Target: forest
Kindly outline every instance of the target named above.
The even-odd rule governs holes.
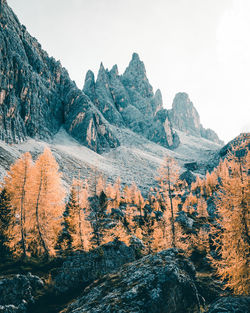
[[[107,183],[105,177],[98,173],[84,179],[75,177],[69,190],[65,188],[57,162],[49,148],[45,149],[34,161],[30,153],[25,153],[12,165],[1,186],[0,199],[0,256],[2,265],[14,262],[26,264],[50,262],[59,258],[64,259],[78,251],[89,251],[111,241],[117,240],[136,247],[138,256],[150,254],[170,248],[178,248],[197,265],[212,269],[215,273],[234,294],[239,295],[249,294],[250,289],[249,278],[249,151],[246,144],[242,147],[234,146],[225,159],[220,161],[218,166],[204,177],[197,176],[196,181],[190,182],[180,179],[180,168],[174,159],[166,157],[159,168],[155,186],[144,196],[134,182],[124,186],[118,177],[114,184]]]

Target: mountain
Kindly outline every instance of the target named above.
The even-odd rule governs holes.
[[[167,148],[175,149],[181,143],[174,128],[197,136],[201,136],[217,143],[221,143],[213,131],[204,129],[199,122],[199,116],[191,102],[177,94],[171,111],[164,109],[160,90],[154,91],[148,80],[145,67],[138,54],[134,53],[130,62],[123,75],[119,75],[116,65],[109,71],[101,64],[96,81],[93,72],[89,71],[86,76],[83,91],[77,88],[76,84],[71,80],[66,69],[61,66],[60,62],[49,56],[42,48],[35,38],[30,35],[7,4],[5,0],[1,0],[0,57],[0,138],[7,143],[16,143],[25,141],[28,137],[47,140],[51,138],[63,127],[74,138],[87,147],[99,153],[105,152],[120,145],[118,138],[112,130],[112,125],[117,126],[121,129],[128,128],[146,138]]]
[[[165,155],[170,155],[176,158],[184,171],[192,165],[193,172],[204,174],[211,167],[210,163],[222,143],[215,133],[202,127],[198,113],[185,93],[178,93],[174,100],[172,110],[164,109],[161,90],[154,91],[147,77],[144,63],[140,59],[138,54],[134,53],[130,62],[124,73],[120,75],[116,64],[110,71],[101,64],[96,80],[93,71],[87,71],[83,90],[78,89],[76,85],[70,78],[66,69],[56,60],[45,52],[35,38],[31,36],[20,22],[5,0],[1,0],[0,48],[0,138],[1,178],[12,163],[25,151],[30,151],[35,158],[45,145],[49,145],[55,154],[63,172],[65,181],[69,184],[81,167],[81,176],[86,177],[95,168],[112,181],[120,175],[124,183],[136,182],[142,189],[149,189],[156,175],[156,171]],[[95,154],[102,153],[102,157]]]
[[[81,143],[93,150],[99,152],[118,146],[119,142],[110,129],[109,124],[89,99],[75,84],[69,77],[68,72],[63,68],[59,62],[49,56],[41,47],[37,40],[30,35],[7,4],[5,0],[1,0],[0,57],[0,138],[8,143],[15,143],[23,141],[29,137],[47,139],[52,137],[59,129],[63,125],[68,132]]]

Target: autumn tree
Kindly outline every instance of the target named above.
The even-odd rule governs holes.
[[[15,256],[21,255],[24,259],[27,255],[27,233],[30,228],[30,224],[31,200],[30,198],[32,190],[32,173],[33,166],[31,154],[27,152],[20,157],[11,167],[5,178],[5,188],[7,193],[10,197],[11,207],[13,211],[12,216],[12,221],[9,226],[8,231],[8,235],[9,239],[7,244]]]
[[[100,196],[101,192],[105,191],[106,185],[106,181],[104,177],[102,177],[104,176],[100,174],[96,181],[96,185],[95,192],[97,196]]]
[[[164,204],[165,208],[169,213],[170,230],[171,236],[171,247],[176,247],[177,242],[176,233],[175,221],[175,217],[177,210],[177,204],[175,200],[174,187],[179,177],[179,168],[176,162],[171,157],[166,157],[158,171],[160,176],[157,178],[159,185],[161,197],[160,202]]]
[[[152,240],[151,247],[152,251],[156,252],[169,248],[170,244],[168,235],[167,234],[168,224],[167,226],[168,219],[166,215],[166,211],[165,211],[162,216],[161,218],[156,219],[156,220],[153,226],[152,235]]]
[[[197,204],[197,215],[198,213],[197,217],[200,218],[207,219],[209,216],[207,209],[207,204],[205,200],[205,199],[202,198],[202,197],[198,199]]]
[[[217,269],[218,274],[226,281],[226,286],[232,289],[235,294],[249,294],[250,290],[249,255],[250,250],[249,225],[250,221],[249,210],[250,191],[249,186],[249,152],[247,148],[238,150],[234,149],[228,158],[228,174],[221,176],[221,187],[218,195],[217,204],[217,211],[218,217],[217,221],[220,226],[217,231],[214,242],[221,259],[213,259],[213,263]]]
[[[54,249],[59,232],[61,228],[61,219],[63,212],[65,191],[62,185],[61,176],[59,172],[59,166],[49,148],[45,148],[43,153],[38,157],[33,168],[32,175],[31,191],[30,198],[31,208],[28,221],[29,226],[29,233],[27,236],[30,243],[30,248],[33,254],[37,256],[43,256],[46,258],[55,253]]]
[[[118,220],[115,225],[114,227],[107,229],[103,237],[102,242],[103,243],[107,243],[111,241],[118,240],[123,242],[127,245],[131,244],[130,243],[131,235],[126,229],[122,221]]]

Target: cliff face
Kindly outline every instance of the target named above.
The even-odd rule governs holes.
[[[119,75],[116,64],[110,71],[104,69],[103,64],[101,64],[99,72],[95,82],[94,73],[89,70],[86,76],[83,91],[88,96],[109,122],[114,125],[127,127],[150,140],[168,148],[173,148],[179,145],[178,136],[174,132],[168,117],[167,110],[163,109],[161,92],[158,90],[154,93],[146,75],[145,67],[138,54],[134,53],[128,66],[123,75]]]
[[[190,100],[188,94],[184,93],[177,93],[173,101],[172,109],[168,111],[170,120],[173,126],[173,127],[186,133],[198,137],[202,137],[219,144],[223,144],[223,143],[218,136],[213,130],[209,129],[205,129],[200,122],[200,117],[196,109],[193,104]]]
[[[199,115],[186,93],[180,93],[175,96],[172,110],[164,109],[160,90],[154,91],[148,80],[145,67],[138,54],[134,53],[130,62],[123,75],[119,75],[116,65],[109,71],[101,64],[97,79],[91,71],[87,73],[83,90],[79,90],[74,82],[70,79],[67,70],[61,66],[60,62],[48,56],[36,39],[31,36],[20,22],[4,0],[0,0],[0,132],[0,139],[8,143],[19,143],[28,137],[44,139],[50,139],[63,126],[67,132],[82,144],[99,153],[107,151],[120,145],[117,134],[112,125],[122,128],[128,128],[146,138],[167,148],[176,148],[179,144],[179,137],[172,128],[178,129],[195,136],[200,136],[221,144],[217,135],[211,129],[204,129],[200,123]]]
[[[22,142],[27,136],[47,139],[56,133],[63,124],[67,131],[71,134],[83,144],[96,151],[101,152],[105,149],[117,146],[119,142],[112,133],[107,122],[87,97],[76,87],[75,83],[71,81],[67,72],[55,58],[50,58],[46,52],[42,50],[41,45],[27,31],[25,26],[21,25],[16,16],[8,6],[6,2],[1,0],[0,27],[0,139],[10,143]]]

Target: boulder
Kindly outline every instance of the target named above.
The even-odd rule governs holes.
[[[64,293],[78,288],[82,288],[82,289],[95,280],[106,274],[116,270],[126,263],[131,262],[135,260],[135,252],[132,248],[127,246],[122,242],[117,240],[105,244],[87,253],[78,253],[71,256],[64,262],[59,274],[55,278],[55,293]]]
[[[195,270],[193,264],[183,256],[181,250],[174,249],[170,249],[158,253],[154,255],[148,255],[132,263],[124,265],[120,270],[115,273],[106,275],[101,279],[96,281],[91,285],[85,289],[81,297],[67,307],[64,312],[71,313],[75,312],[94,313],[104,313],[118,312],[123,313],[127,312],[134,313],[183,313],[194,312],[199,307],[199,303],[195,283]]]
[[[192,218],[188,217],[186,212],[182,211],[179,211],[177,214],[176,221],[187,230],[191,231],[193,229],[194,221]]]
[[[27,312],[28,305],[34,303],[34,295],[39,289],[43,288],[44,284],[40,278],[29,273],[30,274],[24,275],[19,274],[9,278],[5,278],[0,280],[0,312],[9,313],[15,312],[19,313],[23,313]]]
[[[215,302],[211,305],[207,313],[249,313],[250,311],[250,297],[245,297],[243,296],[239,297],[227,296],[229,297],[224,297],[220,298]]]

